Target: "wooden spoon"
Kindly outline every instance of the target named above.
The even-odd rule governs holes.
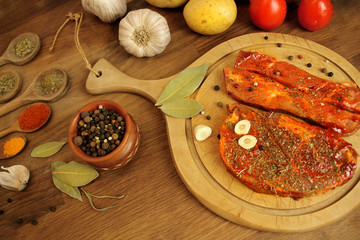
[[[24,148],[26,144],[27,143],[26,138],[23,134],[15,134],[10,137],[6,138],[0,140],[0,160],[2,160],[14,157],[20,153]],[[11,155],[8,155],[4,153],[4,149],[5,143],[11,139],[12,138],[22,138],[24,140],[24,144],[20,150],[15,154]]]
[[[33,132],[41,128],[48,120],[51,114],[51,110],[49,105],[45,103],[41,102],[37,103],[34,103],[26,107],[23,111],[19,116],[15,122],[8,128],[4,130],[0,131],[0,138],[5,136],[13,132]],[[19,120],[23,113],[29,108],[34,107],[32,106],[36,104],[42,104],[46,105],[49,109],[49,113],[47,117],[42,123],[41,125],[35,128],[33,128],[29,130],[23,129],[20,127]]]
[[[59,100],[60,98],[64,96],[69,87],[69,79],[68,75],[66,71],[62,69],[53,67],[45,71],[38,75],[21,96],[4,105],[0,109],[0,117],[26,104],[32,103],[37,101],[52,102]],[[41,89],[41,82],[44,77],[51,73],[55,73],[62,77],[62,86],[55,92],[51,94],[44,94]]]
[[[0,58],[0,66],[10,63],[12,63],[18,65],[22,65],[28,62],[34,58],[36,56],[40,49],[41,43],[41,41],[38,35],[34,33],[24,33],[22,34],[21,34],[15,38],[9,43],[8,47]],[[33,43],[33,47],[34,47],[30,53],[23,57],[20,57],[16,55],[14,49],[17,43],[24,39],[29,39]]]
[[[22,84],[22,79],[19,74],[15,71],[10,71],[10,70],[8,71],[4,71],[0,73],[0,79],[3,77],[14,77],[15,82],[13,87],[10,91],[3,95],[0,95],[0,103],[6,102],[7,101],[11,99],[20,91]]]

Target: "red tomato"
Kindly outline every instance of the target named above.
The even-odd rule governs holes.
[[[310,31],[314,31],[322,29],[326,27],[329,23],[331,19],[333,12],[333,6],[330,0],[302,0],[299,5],[298,10],[298,20],[301,26]]]
[[[249,13],[250,18],[254,25],[264,30],[271,30],[276,28],[280,26],[283,22],[286,16],[287,11],[286,0],[250,0]]]

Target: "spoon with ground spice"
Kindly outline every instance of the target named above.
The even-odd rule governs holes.
[[[26,137],[22,134],[15,134],[8,137],[9,138],[1,139],[0,142],[0,160],[7,159],[15,156],[19,154],[24,148],[26,144]]]
[[[15,71],[7,70],[9,71],[6,71],[0,72],[0,103],[2,103],[7,101],[14,97],[20,90],[22,85],[22,80],[19,74]]]
[[[11,63],[18,65],[22,65],[30,61],[36,56],[39,51],[41,45],[41,41],[38,35],[34,33],[23,33],[15,38],[9,43],[8,47],[0,58],[0,66]]]
[[[35,79],[29,86],[22,95],[7,103],[0,108],[0,117],[26,104],[40,101],[47,102],[53,102],[58,100],[65,95],[68,89],[70,84],[68,75],[66,71],[60,68],[52,67],[39,74]]]
[[[15,122],[8,128],[1,131],[0,132],[0,138],[5,136],[13,132],[32,132],[37,130],[41,128],[48,120],[51,114],[51,110],[50,106],[46,103],[42,102],[39,102],[31,104],[24,109]]]

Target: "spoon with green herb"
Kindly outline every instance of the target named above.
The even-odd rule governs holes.
[[[19,74],[15,71],[8,70],[10,71],[6,71],[0,72],[0,103],[6,102],[7,101],[14,97],[20,90],[22,85],[22,80]]]
[[[34,58],[37,54],[39,50],[41,45],[41,41],[38,35],[34,33],[23,33],[15,38],[9,43],[8,47],[0,58],[0,66],[11,63],[18,65],[22,65],[28,62]]]
[[[53,67],[46,70],[38,75],[24,92],[22,95],[7,103],[0,108],[0,117],[26,104],[32,103],[40,101],[47,102],[53,102],[58,100],[65,95],[69,87],[69,78],[67,73],[64,69],[58,68]]]

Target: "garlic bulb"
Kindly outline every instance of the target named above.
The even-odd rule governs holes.
[[[159,54],[164,51],[166,47],[169,43],[171,39],[170,31],[167,22],[165,18],[156,12],[149,9],[141,9],[129,12],[119,23],[119,39],[120,45],[122,45],[127,52],[134,55],[138,57],[151,57]]]
[[[3,188],[14,191],[22,191],[27,185],[28,181],[30,177],[30,172],[25,166],[21,165],[13,165],[13,166],[6,168],[2,166],[1,165],[1,169],[8,171],[6,172],[0,172],[0,184]]]
[[[119,18],[124,16],[127,10],[127,4],[126,0],[81,0],[82,5],[85,10],[86,11],[90,13],[95,15],[100,18],[100,20],[106,23],[111,23],[113,22]]]

